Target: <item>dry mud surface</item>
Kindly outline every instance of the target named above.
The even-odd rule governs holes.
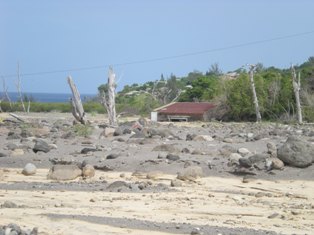
[[[305,138],[311,143],[311,137],[304,134],[311,132],[314,128],[308,124],[302,127],[268,123],[257,124],[253,123],[164,123],[152,126],[157,129],[168,129],[177,138],[160,137],[132,138],[133,133],[116,136],[100,137],[105,118],[100,115],[89,117],[94,128],[92,134],[87,137],[76,136],[69,138],[64,137],[65,130],[51,131],[56,122],[71,124],[73,120],[70,114],[49,113],[51,114],[18,114],[28,122],[40,122],[44,128],[32,129],[24,124],[23,128],[31,129],[38,136],[57,147],[47,153],[41,152],[34,153],[31,149],[24,148],[23,153],[9,149],[7,144],[21,145],[21,139],[7,139],[10,131],[21,132],[20,124],[13,123],[15,119],[6,114],[0,114],[0,151],[6,156],[0,157],[0,227],[13,223],[26,230],[37,227],[40,234],[154,234],[158,235],[171,234],[314,234],[314,167],[300,168],[285,166],[283,170],[275,170],[251,169],[235,174],[234,167],[229,164],[228,154],[222,151],[226,145],[235,149],[246,148],[252,153],[267,153],[266,143],[272,142],[278,146],[286,141],[288,135],[298,135]],[[79,177],[70,181],[54,181],[47,178],[48,172],[53,163],[53,159],[76,163],[85,161],[96,167],[95,176],[88,178]],[[177,180],[177,173],[194,165],[203,169],[203,175],[193,180]],[[152,150],[156,147],[164,144],[175,145],[177,160],[169,160],[167,156],[168,152]],[[213,137],[212,141],[186,141],[187,134],[206,135]],[[21,174],[26,163],[33,163],[37,168],[36,174],[28,176]],[[82,154],[81,150],[88,147],[98,150]],[[111,154],[116,154],[118,158],[106,159]],[[181,183],[171,188],[171,181]],[[254,139],[246,138],[253,135],[263,137]],[[277,133],[269,135],[270,131]]]

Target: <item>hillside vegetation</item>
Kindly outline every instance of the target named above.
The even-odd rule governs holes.
[[[159,80],[147,82],[143,84],[135,84],[125,86],[122,91],[118,93],[117,100],[119,110],[129,113],[140,114],[146,114],[156,107],[169,103],[173,101],[198,102],[206,101],[217,104],[217,109],[213,112],[211,117],[219,120],[248,121],[255,120],[255,111],[252,99],[252,91],[250,85],[248,71],[243,68],[224,74],[220,70],[217,64],[213,64],[208,71],[204,73],[197,71],[192,72],[184,77],[177,77],[173,75],[166,79],[162,74]],[[292,84],[292,77],[290,68],[284,69],[280,69],[273,67],[265,68],[262,64],[258,64],[254,76],[256,90],[259,101],[260,109],[263,120],[273,120],[291,121],[295,119],[296,110],[295,105],[295,99]],[[310,57],[305,63],[295,67],[297,73],[300,72],[301,80],[301,101],[303,112],[304,120],[310,122],[314,122],[314,57]]]
[[[190,72],[186,77],[178,77],[172,74],[171,76],[166,78],[162,75],[159,79],[141,84],[126,85],[116,96],[116,104],[118,113],[125,113],[129,115],[147,115],[155,108],[175,101],[188,102],[211,102],[217,105],[215,110],[209,114],[212,119],[228,121],[253,121],[256,119],[248,72],[244,67],[227,73],[222,73],[217,64],[213,64],[205,73],[197,71]],[[277,120],[286,121],[294,121],[296,113],[295,100],[292,84],[292,77],[290,68],[284,69],[280,69],[273,67],[264,68],[262,64],[257,64],[254,76],[256,90],[259,102],[262,119],[273,121]],[[307,61],[302,64],[295,67],[297,73],[301,74],[301,102],[304,120],[308,122],[314,122],[314,57],[310,57]],[[71,112],[71,106],[67,103],[38,103],[32,99],[30,111],[37,112],[47,112],[52,111]],[[95,98],[84,103],[84,108],[86,112],[93,113],[105,113],[105,110],[99,102],[96,96]],[[15,103],[10,107],[8,102],[2,100],[1,107],[3,111],[12,111],[21,110],[20,103]],[[107,85],[102,85],[98,87],[99,93],[107,89]]]

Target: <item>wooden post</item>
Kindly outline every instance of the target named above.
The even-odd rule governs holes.
[[[118,126],[117,115],[116,117],[115,100],[115,93],[116,85],[115,81],[116,77],[112,67],[109,67],[108,80],[108,90],[102,94],[102,100],[101,102],[106,109],[108,114],[109,125],[112,126]]]
[[[76,120],[81,123],[85,125],[86,124],[85,115],[84,109],[81,100],[80,95],[70,75],[67,79],[69,85],[71,89],[72,94],[71,103],[72,109],[72,113]]]
[[[250,69],[249,74],[250,74],[249,78],[250,76],[251,87],[253,95],[253,102],[255,106],[255,109],[257,122],[260,122],[261,120],[261,115],[259,110],[259,106],[258,99],[256,93],[255,85],[254,80],[254,70],[256,66],[254,65],[249,65]]]
[[[300,101],[300,91],[301,87],[300,80],[300,71],[298,74],[298,79],[296,78],[296,74],[293,64],[291,67],[292,76],[293,88],[296,101],[297,115],[298,123],[301,124],[303,123],[302,116],[302,111]]]

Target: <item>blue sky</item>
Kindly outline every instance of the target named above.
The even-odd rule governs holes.
[[[221,69],[225,72],[234,70],[247,63],[262,63],[266,66],[289,67],[291,63],[298,64],[302,63],[314,55],[314,1],[310,0],[152,0],[64,0],[0,0],[0,76],[3,76],[10,91],[16,91],[15,82],[17,78],[13,76],[6,76],[16,74],[18,61],[21,74],[56,71],[97,66],[92,70],[68,71],[36,75],[21,76],[23,92],[36,92],[69,93],[70,90],[66,82],[66,76],[71,75],[81,93],[96,93],[99,85],[107,82],[108,65],[113,65],[118,78],[118,89],[122,89],[124,85],[156,80],[163,74],[167,78],[172,73],[178,76],[183,76],[194,70],[204,72],[209,69],[211,64],[218,63]],[[305,32],[313,32],[305,35],[229,49],[144,63],[127,64],[134,61],[141,61],[221,48],[267,39],[277,38]]]

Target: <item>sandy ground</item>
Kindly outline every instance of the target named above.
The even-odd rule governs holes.
[[[0,222],[6,224],[14,222],[26,227],[39,227],[40,231],[44,231],[48,234],[167,234],[187,234],[184,228],[184,224],[188,224],[190,228],[197,227],[203,228],[206,232],[206,226],[217,226],[219,232],[219,227],[260,229],[285,234],[311,234],[314,229],[314,215],[313,211],[314,191],[314,185],[312,181],[275,181],[257,180],[247,183],[242,183],[240,179],[209,177],[200,179],[197,183],[187,183],[173,192],[135,193],[100,192],[95,191],[85,192],[62,190],[41,190],[37,188],[26,190],[0,190],[0,204],[7,200],[16,202],[19,208],[2,208],[0,212]],[[27,177],[21,174],[19,169],[0,170],[2,182],[10,185],[19,182],[28,183],[33,182],[50,183],[46,178],[47,170],[42,168],[36,175]],[[109,173],[97,172],[95,179],[102,178],[111,183],[118,178],[121,172],[113,172]],[[159,179],[154,180],[152,184],[169,183],[175,175],[161,175]],[[135,229],[129,220],[146,222],[139,225],[140,229]],[[130,181],[138,181],[138,177],[132,177],[130,172],[124,172]],[[267,218],[277,212],[279,215],[272,219]],[[165,228],[173,226],[175,230]]]
[[[150,144],[138,145],[116,142],[112,139],[106,140],[91,139],[95,142],[110,147],[110,150],[103,150],[102,154],[111,152],[119,148],[123,150],[121,158],[114,160],[110,163],[114,170],[109,172],[97,171],[95,176],[90,179],[77,179],[73,181],[59,183],[47,179],[49,164],[48,158],[70,154],[75,150],[79,150],[84,146],[80,144],[83,139],[78,139],[70,141],[57,141],[58,149],[46,155],[30,153],[24,155],[0,159],[0,206],[7,201],[13,202],[18,206],[12,208],[0,207],[0,225],[15,223],[24,228],[38,227],[40,234],[148,234],[156,235],[171,234],[190,234],[193,229],[199,228],[201,234],[313,234],[314,228],[314,194],[313,167],[305,169],[288,168],[273,175],[262,173],[257,177],[249,178],[249,183],[242,183],[243,176],[236,176],[226,173],[225,162],[216,160],[215,154],[210,154],[208,158],[196,155],[188,156],[182,155],[182,159],[187,161],[193,159],[205,164],[210,160],[213,164],[213,169],[205,171],[205,177],[199,179],[195,182],[183,182],[183,186],[159,190],[161,185],[169,186],[171,180],[176,178],[177,168],[182,167],[182,163],[174,164],[149,164],[151,159],[156,159],[158,154],[151,151],[152,147],[165,141],[161,140]],[[149,182],[152,190],[117,192],[109,192],[106,188],[109,184],[118,180],[122,180],[129,183]],[[209,144],[199,143],[189,143],[191,147],[203,149],[208,148],[214,153],[225,143],[214,142]],[[30,176],[21,175],[22,168],[26,162],[34,162],[38,167],[37,174]],[[244,146],[259,151],[265,150],[265,143],[270,140],[261,140],[265,142],[240,143],[233,145],[237,147]],[[157,177],[149,179],[131,174],[139,170],[146,172],[154,170],[159,172]],[[29,117],[45,119],[52,118],[50,114],[30,114]],[[53,114],[53,119],[70,119],[72,115],[66,114]],[[191,130],[181,123],[176,126],[184,135]],[[96,154],[87,156],[90,161],[100,162],[102,156]],[[2,148],[7,142],[5,130],[0,137]],[[174,143],[181,147],[187,146],[185,141]],[[78,160],[86,159],[86,156],[75,155]],[[1,114],[0,119],[8,118],[8,114]],[[203,125],[199,123],[193,123],[195,128]],[[102,116],[96,116],[94,120],[101,120]],[[130,154],[139,158],[130,159]],[[273,141],[281,142],[281,138]]]

